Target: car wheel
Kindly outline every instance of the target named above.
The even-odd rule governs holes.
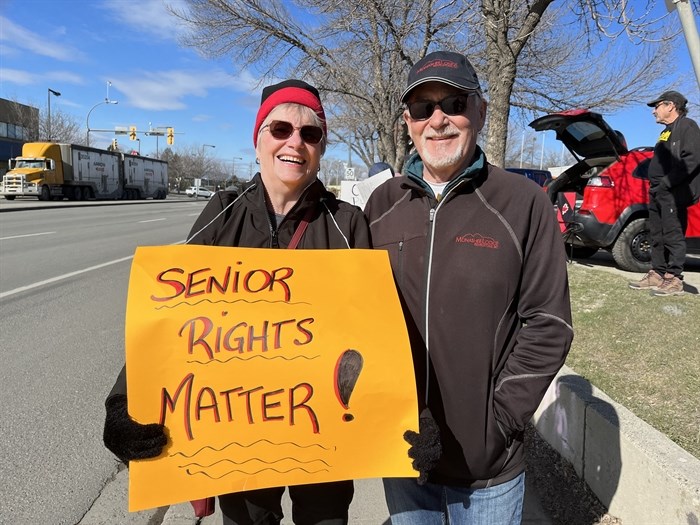
[[[3,197],[7,200],[14,200],[16,196],[14,195],[6,195]]]
[[[630,222],[619,235],[612,248],[612,255],[617,265],[624,270],[634,272],[647,272],[651,267],[651,240],[649,230],[647,223],[647,219],[641,218]]]

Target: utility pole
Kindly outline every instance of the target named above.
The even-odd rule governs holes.
[[[678,14],[684,33],[689,53],[699,87],[700,87],[700,39],[691,6],[689,0],[665,0],[666,6],[669,13],[676,9]]]

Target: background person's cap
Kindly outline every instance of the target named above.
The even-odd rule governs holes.
[[[653,107],[660,102],[666,101],[670,101],[674,103],[677,109],[683,109],[687,103],[687,99],[680,93],[676,91],[666,91],[660,95],[655,99],[647,103],[648,107]]]
[[[444,83],[468,91],[480,90],[480,86],[476,72],[466,56],[459,53],[447,51],[437,51],[427,55],[416,63],[409,72],[407,86],[401,96],[401,102],[405,102],[408,95],[414,88],[424,83],[433,81]]]
[[[370,167],[368,173],[368,177],[378,174],[386,170],[390,171],[392,175],[394,175],[394,171],[392,167],[388,163],[382,162],[377,162]]]

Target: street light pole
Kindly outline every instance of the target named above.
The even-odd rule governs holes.
[[[48,142],[51,142],[52,138],[51,131],[51,94],[57,97],[61,96],[61,93],[50,88],[48,88],[47,96],[48,104],[48,111],[47,136]]]
[[[238,160],[243,160],[243,158],[241,157],[233,157],[232,160],[232,183],[234,182],[235,176],[235,161]]]
[[[118,104],[118,101],[110,100],[107,97],[105,100],[98,103],[93,106],[89,111],[86,118],[87,137],[86,138],[87,146],[90,147],[90,132],[89,121],[90,115],[95,108],[103,104]]]
[[[217,146],[210,144],[202,144],[202,157],[204,157],[204,148],[207,147],[214,149]],[[204,159],[202,159],[202,175],[199,180],[204,179],[204,172],[205,170]]]

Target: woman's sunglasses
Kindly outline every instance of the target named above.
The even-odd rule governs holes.
[[[412,119],[417,120],[425,120],[431,117],[436,107],[439,106],[444,114],[453,116],[461,114],[465,112],[467,107],[468,98],[476,93],[464,93],[446,97],[439,101],[424,101],[410,102],[406,104],[407,108]]]
[[[317,144],[323,139],[323,131],[321,127],[311,125],[307,125],[300,127],[295,127],[290,122],[275,120],[260,129],[268,128],[271,135],[277,140],[285,140],[290,138],[295,130],[299,130],[302,140],[309,144]]]

